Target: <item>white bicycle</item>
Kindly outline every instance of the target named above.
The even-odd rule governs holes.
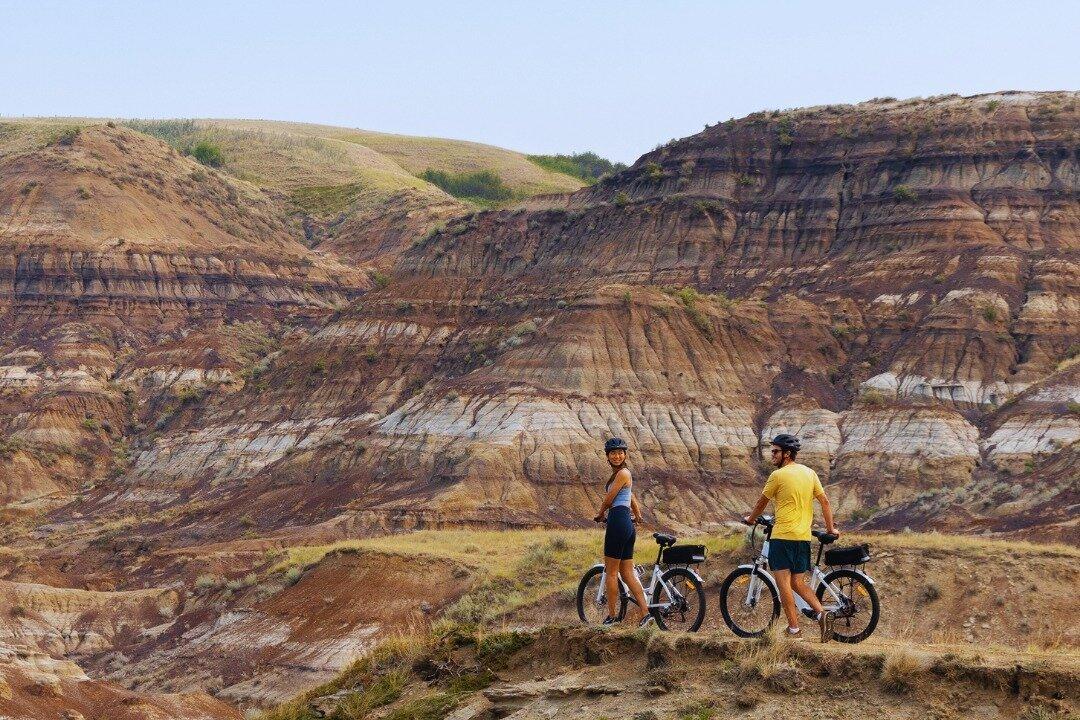
[[[682,630],[692,632],[698,630],[704,620],[706,599],[702,579],[689,565],[704,562],[706,555],[705,547],[698,545],[675,546],[677,537],[657,532],[652,535],[659,546],[657,559],[647,584],[642,582],[645,595],[649,600],[648,610],[660,629]],[[576,598],[577,610],[582,623],[600,625],[608,614],[605,567],[601,562],[587,570],[579,584]],[[623,621],[628,603],[637,604],[621,576],[618,580],[620,589],[615,620]],[[635,571],[641,581],[641,566],[635,566]]]
[[[858,568],[870,559],[868,545],[832,549],[824,552],[826,566],[839,566],[824,574],[820,568],[823,547],[837,540],[837,536],[816,530],[811,533],[819,542],[817,559],[811,571],[810,586],[825,609],[834,612],[834,639],[840,642],[857,643],[867,638],[875,629],[880,616],[880,603],[873,579]],[[741,565],[725,578],[720,588],[721,612],[726,624],[736,635],[746,638],[760,636],[779,618],[781,609],[776,581],[768,570],[768,550],[774,519],[770,516],[760,516],[755,524],[749,541],[753,547],[757,524],[765,528],[761,549],[753,563]],[[796,593],[794,597],[798,609],[806,616],[815,619],[814,610]]]

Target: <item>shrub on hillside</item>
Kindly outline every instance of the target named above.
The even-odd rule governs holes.
[[[917,193],[908,186],[901,184],[894,189],[894,199],[899,202],[915,202],[918,198]]]
[[[73,145],[79,134],[80,130],[78,127],[72,127],[61,130],[56,137],[56,144],[63,146],[69,146]]]
[[[531,155],[527,156],[529,160],[546,169],[579,178],[589,184],[597,182],[601,177],[619,172],[628,168],[624,163],[612,162],[592,152],[550,155]]]
[[[513,194],[498,175],[490,170],[453,174],[441,170],[429,169],[420,175],[422,179],[439,187],[453,196],[482,204],[490,204],[504,202],[512,198]]]
[[[187,147],[184,152],[202,164],[211,167],[219,167],[224,164],[224,156],[219,146],[208,140],[200,140]]]

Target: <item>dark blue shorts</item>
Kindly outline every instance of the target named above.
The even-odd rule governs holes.
[[[775,539],[769,541],[768,561],[770,570],[789,570],[795,573],[803,573],[809,571],[811,567],[811,542],[807,541]]]
[[[604,546],[604,556],[624,560],[628,560],[633,558],[636,533],[629,508],[624,506],[616,506],[609,509],[607,516],[607,522]]]

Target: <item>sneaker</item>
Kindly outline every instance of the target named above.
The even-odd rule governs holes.
[[[654,622],[654,618],[651,613],[645,615],[638,624],[638,628],[643,628]]]
[[[608,616],[604,618],[601,624],[603,626],[611,626],[616,625],[618,621],[614,618]]]
[[[834,621],[834,613],[831,611],[824,611],[819,615],[818,622],[820,627],[821,637],[821,642],[826,643],[833,639],[834,633],[833,627]]]
[[[803,640],[803,634],[801,628],[792,628],[788,627],[785,633],[785,637],[792,641],[799,641]]]

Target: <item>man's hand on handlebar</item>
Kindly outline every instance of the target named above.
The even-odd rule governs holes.
[[[747,525],[753,525],[755,521],[751,520],[751,515],[747,515],[742,517],[742,522]]]

